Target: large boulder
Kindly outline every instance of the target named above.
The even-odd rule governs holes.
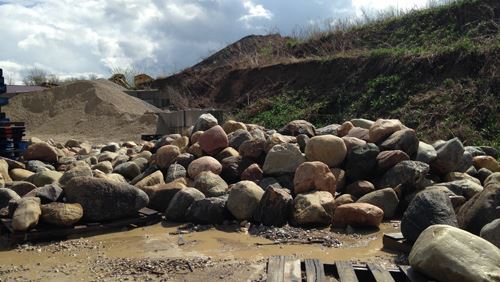
[[[227,193],[228,189],[228,185],[219,175],[215,174],[210,171],[204,171],[196,176],[193,186],[197,189],[201,191],[206,197],[215,197],[223,195]]]
[[[344,204],[336,207],[333,218],[333,225],[336,227],[344,227],[348,225],[353,226],[363,226],[378,227],[382,221],[384,214],[383,210],[380,208],[371,204],[365,203],[350,203],[348,204]]]
[[[327,191],[334,195],[335,195],[336,185],[336,181],[335,177],[326,164],[318,161],[314,161],[312,162],[304,162],[296,169],[294,177],[294,193],[296,194],[305,193],[314,190],[323,191]]]
[[[322,135],[336,135],[337,133],[337,129],[341,126],[338,124],[332,124],[319,128],[316,129],[316,134],[317,136]]]
[[[94,222],[112,220],[134,215],[140,209],[148,205],[149,199],[146,193],[139,189],[129,184],[112,181],[106,179],[102,179],[86,177],[78,177],[70,180],[64,188],[64,193],[68,203],[78,203],[82,205],[84,212],[83,220]]]
[[[410,242],[416,241],[420,234],[428,227],[435,224],[444,224],[452,226],[458,226],[457,219],[451,202],[447,194],[442,191],[435,189],[427,189],[418,193],[413,199],[403,215],[401,222],[401,231],[404,237]]]
[[[220,174],[222,170],[222,166],[221,163],[214,158],[209,156],[206,156],[199,158],[191,162],[188,167],[188,175],[192,178],[194,179],[198,174],[204,171],[210,171],[214,173],[215,174]]]
[[[190,207],[188,211],[187,218],[191,221],[195,223],[204,224],[220,224],[227,220],[231,218],[231,214],[229,212],[226,207],[227,197],[211,197],[195,201]]]
[[[166,219],[176,222],[183,222],[187,220],[188,211],[191,206],[194,202],[205,198],[204,194],[195,188],[187,187],[177,192],[171,200],[165,212]]]
[[[370,179],[375,175],[376,171],[377,161],[377,157],[379,153],[379,149],[376,145],[371,143],[367,143],[366,145],[353,147],[348,154],[346,160],[345,168],[347,177],[352,181]]]
[[[192,130],[192,132],[203,131],[205,131],[218,124],[218,120],[211,114],[209,113],[205,113],[200,116],[197,120]]]
[[[47,143],[45,142],[38,142],[40,143],[35,143],[30,145],[24,153],[23,156],[24,160],[38,160],[46,162],[53,163],[57,162],[58,156],[59,155],[56,149]]]
[[[294,173],[298,166],[304,162],[305,158],[297,145],[287,143],[283,144],[276,145],[269,151],[265,159],[263,167],[264,174],[271,175],[277,175],[290,173]]]
[[[229,193],[227,204],[227,208],[236,219],[241,220],[250,220],[258,207],[260,201],[264,193],[261,187],[253,182],[249,181],[240,181],[233,186]]]
[[[399,185],[403,185],[413,187],[419,187],[424,181],[426,176],[429,171],[429,166],[428,164],[416,161],[402,161],[387,171],[380,179],[378,183],[378,187],[390,187],[394,188]]]
[[[245,157],[255,159],[260,159],[265,153],[265,141],[261,139],[251,139],[253,140],[248,140],[243,142],[239,147],[239,154],[243,157]]]
[[[358,199],[357,203],[366,203],[371,204],[378,207],[383,210],[384,214],[384,218],[388,219],[393,218],[395,214],[399,204],[399,200],[397,195],[393,188],[386,188],[374,191],[367,194]]]
[[[358,118],[356,119],[351,119],[350,122],[356,127],[358,127],[366,129],[370,129],[370,128],[374,123],[374,121],[366,119]]]
[[[401,130],[405,128],[403,124],[399,120],[395,119],[378,119],[369,129],[369,136],[370,142],[377,143],[385,139],[397,131]]]
[[[10,189],[6,188],[0,188],[0,209],[1,209],[8,206],[9,205],[9,201],[14,200],[16,201],[20,199],[20,196],[14,191]]]
[[[223,149],[229,146],[228,137],[222,127],[217,125],[203,132],[203,134],[199,137],[198,142],[202,150],[206,153],[210,155],[215,155]]]
[[[337,166],[343,162],[345,158],[347,153],[347,149],[343,139],[333,135],[323,135],[321,136],[312,137],[307,144],[305,148],[305,154],[308,161],[320,161],[326,164],[330,167],[334,167]]]
[[[41,206],[42,216],[43,221],[53,225],[60,226],[71,226],[78,222],[83,216],[83,209],[81,205],[77,203],[71,204],[67,203],[54,202]]]
[[[29,197],[19,199],[17,203],[17,207],[14,212],[12,219],[12,228],[16,231],[26,231],[33,227],[37,225],[41,214],[40,202],[40,198]]]
[[[399,130],[393,133],[384,141],[380,145],[381,150],[400,150],[404,152],[409,156],[413,156],[416,154],[419,147],[419,141],[417,137],[416,132],[412,129],[405,129]]]
[[[69,170],[63,173],[63,174],[59,180],[59,184],[63,186],[67,184],[72,178],[77,177],[91,177],[93,176],[91,168],[87,165],[78,165],[80,166],[76,166]]]
[[[281,134],[295,136],[302,134],[305,134],[311,137],[316,135],[316,131],[315,127],[311,123],[304,120],[295,120],[290,122],[281,129],[280,132]]]
[[[282,226],[286,224],[288,217],[291,213],[293,199],[290,193],[286,189],[276,188],[272,186],[266,189],[256,210],[254,215],[254,219],[259,222],[267,226]]]
[[[291,220],[294,225],[311,226],[321,225],[322,226],[331,224],[335,207],[334,206],[334,199],[331,193],[324,191],[317,191],[298,195],[297,195],[293,201],[292,214]]]
[[[412,268],[420,272],[433,279],[440,281],[461,281],[465,282],[488,281],[500,281],[500,273],[499,269],[500,255],[500,250],[489,242],[468,232],[455,227],[444,225],[433,225],[424,230],[413,246],[408,258]]]
[[[452,138],[454,139],[449,140],[442,144],[441,143],[437,149],[437,156],[435,160],[431,164],[431,168],[437,173],[443,175],[454,171],[459,166],[463,156],[464,152],[464,148],[461,141],[457,138]]]
[[[460,227],[474,234],[478,235],[483,227],[490,222],[500,217],[500,187],[496,185],[487,185],[481,192],[476,194],[461,207],[457,214],[458,223]]]

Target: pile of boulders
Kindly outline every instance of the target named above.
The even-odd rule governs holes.
[[[167,221],[218,224],[233,220],[261,223],[268,226],[282,226],[288,224],[296,226],[378,227],[383,220],[402,216],[401,230],[407,241],[416,243],[410,259],[420,264],[425,248],[432,248],[429,238],[439,232],[444,240],[457,240],[440,246],[445,253],[447,247],[479,241],[477,248],[493,245],[493,256],[498,256],[499,237],[500,219],[500,169],[497,150],[487,146],[464,146],[458,138],[426,144],[418,139],[416,132],[394,119],[381,119],[374,121],[358,119],[319,128],[304,120],[292,121],[279,130],[269,130],[259,125],[228,121],[220,125],[212,115],[204,113],[185,134],[171,134],[154,141],[137,144],[133,142],[113,143],[96,146],[75,139],[62,144],[34,139],[21,160],[0,159],[0,174],[3,178],[0,191],[0,215],[12,218],[14,230],[24,231],[36,226],[39,220],[52,225],[70,226],[82,221],[89,222],[108,221],[132,215],[142,208],[147,207],[164,212]]]

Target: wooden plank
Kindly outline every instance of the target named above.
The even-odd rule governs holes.
[[[398,267],[406,276],[408,281],[415,282],[425,282],[429,281],[429,280],[409,266],[407,265],[399,265]]]
[[[338,275],[341,282],[357,282],[358,280],[354,270],[352,267],[351,263],[347,261],[336,261],[335,263],[337,270]]]
[[[287,257],[285,258],[284,269],[284,281],[300,282],[302,281],[301,272],[301,267],[300,260],[292,257]]]
[[[305,260],[306,272],[306,281],[309,282],[321,282],[325,281],[325,274],[323,264],[317,259],[307,259]]]
[[[267,280],[269,282],[284,282],[284,266],[285,260],[284,256],[274,256],[268,259]]]
[[[373,275],[376,281],[379,282],[395,282],[395,281],[391,274],[385,269],[378,264],[373,262],[369,262],[368,261],[367,266]]]

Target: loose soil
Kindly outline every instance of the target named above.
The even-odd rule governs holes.
[[[38,92],[20,94],[10,99],[8,106],[1,108],[12,121],[21,121],[26,123],[28,137],[34,136],[45,140],[57,137],[62,140],[67,140],[71,138],[85,140],[92,142],[100,142],[112,140],[138,140],[141,133],[154,133],[156,129],[157,118],[155,114],[159,109],[141,100],[124,93],[122,87],[106,80],[98,80],[94,81],[80,81]]]
[[[336,238],[341,244],[336,247],[327,247],[321,244],[294,244],[260,245],[274,242],[261,236],[250,235],[243,229],[230,226],[211,228],[203,231],[186,233],[183,228],[162,223],[142,228],[50,243],[26,244],[11,248],[4,246],[0,249],[0,281],[115,281],[119,280],[154,281],[209,281],[216,280],[249,281],[260,281],[265,279],[266,258],[275,255],[290,255],[301,259],[310,258],[317,258],[326,263],[338,260],[350,260],[356,262],[377,261],[386,267],[392,267],[401,258],[396,254],[382,250],[382,233],[395,232],[399,231],[399,222],[385,222],[377,229],[355,229],[354,233],[346,234],[344,230],[316,229],[302,232],[310,233],[310,237],[327,235]],[[286,232],[293,233],[299,231],[284,228]]]

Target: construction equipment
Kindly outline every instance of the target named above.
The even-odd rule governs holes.
[[[23,140],[25,133],[26,128],[24,122],[11,122],[4,112],[1,112],[1,107],[6,106],[9,102],[8,98],[0,97],[0,156],[14,159],[20,156],[26,150],[27,146],[27,141]],[[0,94],[6,93],[6,86],[4,82],[3,73],[2,69],[0,69]]]

